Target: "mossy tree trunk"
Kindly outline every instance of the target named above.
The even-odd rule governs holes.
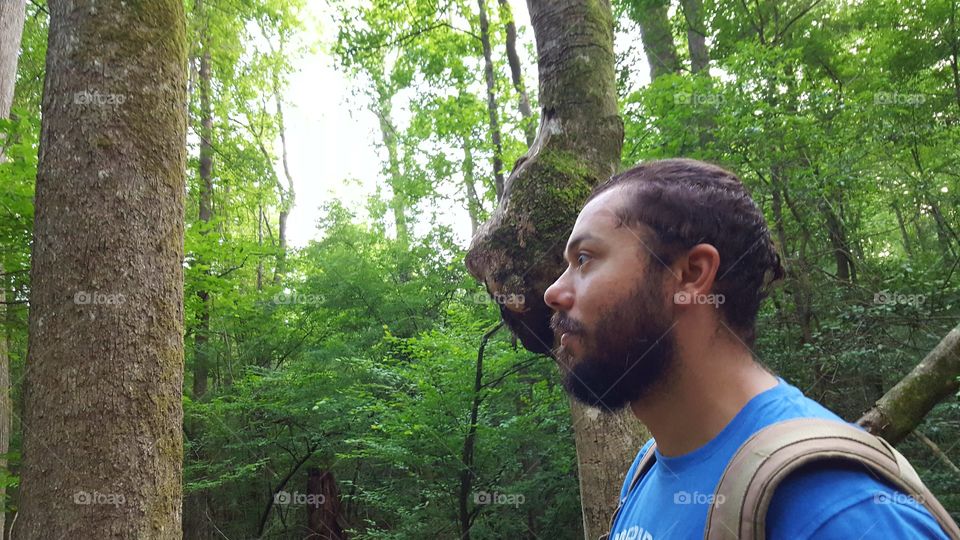
[[[187,54],[184,6],[179,0],[100,0],[96,5],[53,0],[49,4],[50,18],[33,237],[28,352],[24,387],[23,458],[20,513],[13,531],[14,538],[181,538],[183,331],[183,261]]]
[[[883,437],[893,445],[904,439],[923,419],[930,410],[940,401],[956,394],[960,386],[960,324],[947,334],[929,354],[906,376],[874,404],[857,422],[873,434]]]
[[[499,306],[502,317],[526,349],[550,355],[555,339],[548,325],[551,312],[542,299],[545,290],[563,271],[562,250],[581,206],[593,186],[613,174],[619,166],[624,127],[618,114],[614,71],[613,22],[608,0],[527,0],[535,34],[539,59],[541,122],[537,137],[525,156],[519,160],[505,184],[504,195],[490,219],[478,229],[466,258],[467,269],[496,297],[510,299]],[[594,538],[606,531],[624,474],[649,433],[627,412],[617,416],[604,415],[571,401],[578,456],[585,537]]]

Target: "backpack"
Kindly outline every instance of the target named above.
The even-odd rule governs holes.
[[[909,462],[891,445],[884,440],[846,423],[816,418],[800,418],[772,424],[752,435],[737,451],[727,465],[715,490],[704,533],[704,540],[764,540],[766,513],[776,488],[783,479],[800,467],[821,460],[835,460],[861,464],[924,506],[951,539],[960,540],[960,530],[949,514],[923,483]],[[631,491],[655,462],[655,442],[648,449],[639,462],[627,492]],[[610,531],[622,507],[622,501],[611,518]],[[609,533],[601,536],[599,540],[611,540]]]

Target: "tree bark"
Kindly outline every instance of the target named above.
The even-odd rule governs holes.
[[[287,239],[287,223],[289,214],[295,204],[295,190],[291,172],[289,167],[287,143],[283,110],[279,84],[275,82],[275,89],[276,111],[281,144],[282,167],[287,186],[278,185],[280,200],[280,206],[278,230],[279,251],[276,270],[274,277],[274,284],[279,284],[281,277],[286,273]]]
[[[512,11],[508,0],[498,0],[500,9],[500,18],[504,22],[506,37],[506,51],[513,85],[518,94],[518,107],[523,119],[525,139],[528,147],[532,145],[536,135],[536,127],[533,122],[531,107],[523,79],[520,58],[518,54],[516,45],[517,33]]]
[[[894,210],[897,221],[903,247],[908,259],[913,259],[913,252],[911,240],[907,231],[905,222],[899,202],[896,199],[891,203]]]
[[[835,204],[842,209],[842,194],[835,194],[832,198],[836,199],[835,203],[828,201],[826,197],[821,198],[818,205],[825,222],[834,257],[837,270],[836,277],[841,281],[856,282],[856,268],[851,251],[842,217],[840,213],[832,206]]]
[[[925,416],[937,403],[954,394],[960,389],[960,325],[949,332],[938,344],[913,370],[882,397],[857,422],[872,433],[882,437],[892,444],[896,444],[902,440],[922,421]]]
[[[338,487],[332,471],[322,471],[316,468],[309,468],[307,472],[307,527],[309,532],[306,538],[312,540],[345,540],[346,536],[340,524],[342,517],[342,509]]]
[[[706,44],[706,27],[703,18],[703,9],[702,0],[681,0],[680,3],[687,25],[687,40],[691,63],[691,71],[694,75],[707,69],[709,64],[709,56]]]
[[[94,11],[88,3],[49,2],[50,20],[35,208],[28,351],[24,396],[22,487],[20,513],[13,533],[15,538],[181,538],[183,330],[183,240],[186,113],[186,29],[182,2],[171,0],[132,3],[121,0],[100,0]]]
[[[471,237],[475,236],[479,227],[481,205],[480,200],[475,187],[475,169],[472,150],[470,141],[467,137],[463,137],[462,144],[464,153],[463,170],[463,177],[467,203],[467,208],[471,221]]]
[[[18,59],[21,39],[25,16],[26,0],[3,0],[0,4],[0,118],[8,118],[14,94]]]
[[[0,331],[0,455],[0,469],[9,473],[6,455],[9,450],[13,410],[10,392],[9,351],[6,331]],[[0,486],[0,539],[5,538],[5,530],[6,486]],[[6,283],[4,279],[0,284],[0,321],[5,320]],[[0,261],[0,275],[4,270],[4,265]]]
[[[549,326],[551,311],[543,301],[543,292],[563,271],[563,246],[584,200],[597,182],[607,179],[619,166],[624,127],[618,114],[614,69],[613,22],[608,0],[527,0],[539,56],[541,121],[537,139],[506,180],[504,195],[490,219],[480,227],[465,258],[469,273],[484,283],[489,292],[516,300],[498,304],[504,320],[528,351],[550,354],[555,338]],[[578,455],[585,536],[592,539],[605,532],[616,503],[621,479],[648,434],[630,415],[607,416],[571,403]]]
[[[387,151],[388,157],[387,166],[388,180],[392,190],[391,207],[396,229],[396,238],[401,245],[407,245],[409,241],[409,230],[406,215],[406,207],[402,185],[402,178],[396,129],[392,121],[392,94],[388,89],[386,83],[382,82],[376,83],[377,91],[377,100],[374,106],[374,112],[378,119],[383,143]]]
[[[680,70],[680,66],[669,20],[668,13],[669,2],[665,0],[651,0],[632,12],[633,17],[640,27],[641,39],[650,69],[651,81],[666,73],[675,73]]]
[[[0,118],[7,118],[11,110],[14,94],[20,45],[25,16],[25,0],[3,0],[0,4]],[[9,355],[6,332],[0,332],[0,469],[6,471],[8,463],[5,457],[9,449],[13,410],[10,394]],[[5,508],[6,490],[4,486],[0,486],[0,539],[5,538]],[[0,281],[0,320],[4,320],[6,316],[5,296],[6,279]],[[4,162],[3,143],[0,139],[0,163]],[[4,265],[0,259],[0,276],[4,275]]]
[[[484,71],[487,93],[487,101],[490,135],[493,151],[492,162],[496,196],[498,201],[504,197],[504,179],[502,157],[503,152],[499,122],[499,113],[496,98],[496,83],[492,55],[488,17],[487,16],[486,0],[478,0],[479,12],[480,36],[484,60]]]
[[[199,169],[200,184],[199,207],[199,217],[202,235],[207,236],[210,232],[210,224],[213,215],[212,206],[213,183],[212,178],[213,156],[212,140],[213,134],[213,114],[211,100],[211,57],[209,39],[206,28],[202,28],[200,35],[199,63],[200,121]],[[209,345],[211,300],[210,293],[204,288],[200,288],[196,294],[201,300],[199,319],[194,341],[195,348],[192,392],[194,400],[200,400],[207,393],[210,367]],[[203,0],[197,0],[196,4],[199,17],[203,20]],[[201,257],[198,261],[200,265],[210,264]],[[211,274],[207,268],[203,273]]]

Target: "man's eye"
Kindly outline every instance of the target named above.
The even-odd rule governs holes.
[[[582,253],[578,255],[577,259],[578,267],[582,266],[589,260],[589,256]]]

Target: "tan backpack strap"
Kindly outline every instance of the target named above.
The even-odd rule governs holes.
[[[636,469],[634,475],[627,488],[624,500],[643,476],[648,472],[655,462],[655,456],[656,444],[654,441],[641,458]],[[598,540],[608,540],[610,534],[616,519],[623,506],[623,501],[618,501],[618,505],[611,518],[610,524],[608,529],[608,533],[600,536]]]
[[[743,444],[728,464],[716,489],[709,512],[704,536],[706,540],[763,540],[765,536],[765,517],[776,488],[790,473],[811,462],[827,459],[838,459],[863,465],[924,505],[951,538],[960,540],[960,531],[948,513],[935,498],[903,456],[882,439],[842,422],[822,419],[804,418],[777,423],[760,430]]]

